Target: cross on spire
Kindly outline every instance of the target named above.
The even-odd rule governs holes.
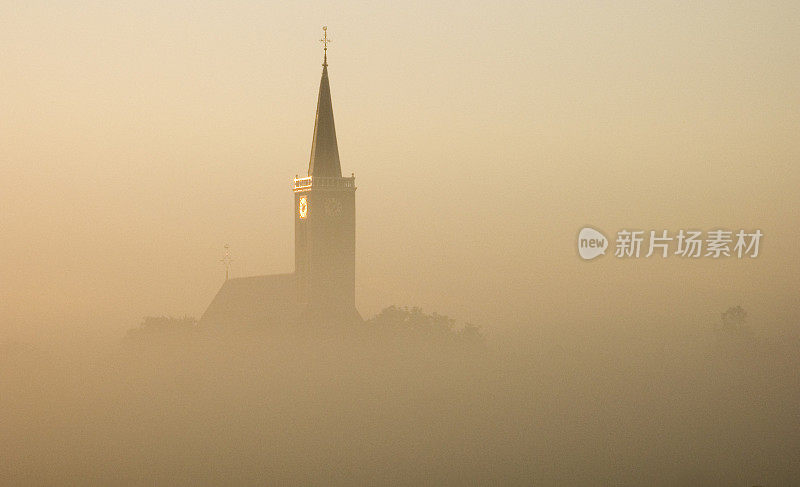
[[[327,37],[327,26],[323,26],[323,37],[319,41],[323,43],[325,54],[319,89],[317,107],[308,176],[321,177],[342,177],[334,121],[327,67],[327,44],[332,41]]]
[[[323,66],[327,67],[327,44],[332,40],[327,38],[327,26],[322,26],[323,32],[323,38],[320,39],[320,42],[322,42],[324,47],[324,59]]]

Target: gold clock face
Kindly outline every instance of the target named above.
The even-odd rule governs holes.
[[[308,213],[308,203],[307,198],[306,196],[302,196],[299,201],[299,216],[301,219],[305,219],[307,217]]]
[[[327,198],[325,201],[325,211],[328,216],[337,216],[341,215],[342,211],[342,205],[341,201],[335,198]]]

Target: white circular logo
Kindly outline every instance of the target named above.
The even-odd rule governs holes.
[[[600,232],[590,227],[586,227],[581,229],[578,235],[578,252],[581,258],[585,260],[590,260],[595,258],[600,255],[604,255],[608,245],[608,239]]]

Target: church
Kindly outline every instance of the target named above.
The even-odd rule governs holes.
[[[327,58],[327,32],[323,33],[324,54],[310,158],[306,177],[295,177],[293,181],[295,236],[295,272],[290,274],[266,275],[227,279],[200,319],[200,326],[238,328],[281,327],[306,323],[337,324],[360,322],[362,319],[355,306],[355,177],[342,177],[331,98]]]

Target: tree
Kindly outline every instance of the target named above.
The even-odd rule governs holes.
[[[179,318],[175,317],[159,316],[149,316],[144,318],[139,327],[129,330],[127,336],[129,339],[140,340],[146,339],[149,337],[174,337],[187,336],[197,331],[197,321],[194,317],[184,316]]]
[[[483,339],[478,326],[468,323],[460,329],[455,327],[455,320],[435,312],[431,314],[424,313],[419,307],[398,307],[393,305],[384,309],[374,317],[367,320],[366,324],[376,329],[390,332],[407,337],[438,341],[447,341],[469,343],[481,343]]]
[[[725,312],[721,313],[721,318],[722,330],[726,332],[740,334],[748,333],[749,329],[747,325],[747,318],[748,314],[741,306],[729,307]]]

